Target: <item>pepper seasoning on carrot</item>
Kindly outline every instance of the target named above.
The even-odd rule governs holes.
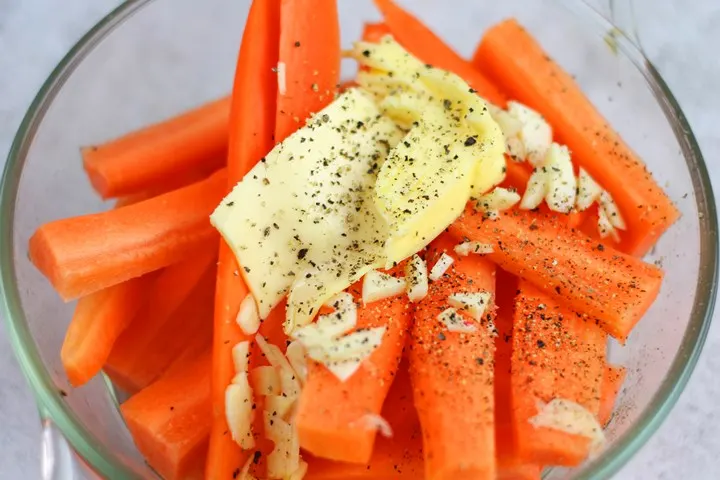
[[[571,308],[590,321],[597,321],[606,332],[620,341],[625,341],[630,332],[654,301],[659,291],[663,276],[662,270],[639,259],[614,250],[571,228],[558,216],[520,210],[503,211],[496,219],[489,219],[469,206],[465,212],[450,228],[454,236],[493,245],[493,251],[487,256],[502,268],[532,283],[558,301]]]
[[[452,331],[439,319],[449,306],[448,301],[450,295],[487,293],[491,299],[495,291],[495,266],[480,255],[469,255],[464,257],[454,257],[454,262],[441,278],[431,283],[428,295],[417,305],[410,343],[410,370],[415,402],[422,428],[425,463],[425,478],[432,480],[468,479],[494,479],[497,471],[495,455],[493,382],[494,330],[494,300],[490,301],[480,319],[472,320],[463,313],[456,312],[453,323],[465,323],[465,331]],[[453,249],[457,243],[449,234],[443,234],[428,247],[428,264],[433,265],[443,255],[454,255]]]
[[[510,96],[541,113],[553,127],[555,136],[573,152],[573,159],[609,192],[619,208],[628,228],[622,236],[620,250],[631,255],[643,256],[679,216],[679,212],[654,179],[643,162],[637,157],[588,100],[571,77],[544,52],[541,47],[515,19],[509,19],[494,26],[486,32],[474,56],[474,65],[490,78]]]

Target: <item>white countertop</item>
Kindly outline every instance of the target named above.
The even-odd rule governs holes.
[[[681,104],[699,141],[717,191],[720,187],[720,96],[719,92],[720,62],[716,49],[720,42],[720,3],[715,0],[676,1],[636,0],[643,45]],[[77,39],[105,14],[118,4],[118,0],[0,0],[0,152],[1,164],[27,106],[51,70]],[[720,369],[720,325],[716,322],[711,329],[703,354],[689,384],[673,411],[657,433],[615,478],[620,479],[671,479],[684,478],[698,480],[717,478],[720,466],[720,382],[716,374]],[[34,401],[8,344],[5,327],[0,329],[0,479],[39,478],[40,427]]]

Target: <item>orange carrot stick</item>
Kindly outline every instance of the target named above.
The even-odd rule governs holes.
[[[339,82],[340,64],[340,35],[336,0],[282,0],[279,50],[278,73],[279,93],[277,99],[275,138],[280,142],[300,127],[311,114],[320,110],[333,100]]]
[[[532,425],[529,420],[538,413],[538,402],[546,402],[560,398],[578,403],[592,413],[597,413],[600,405],[600,391],[605,359],[606,335],[594,322],[586,321],[528,282],[521,279],[516,300],[513,329],[513,350],[511,364],[511,391],[514,434],[518,457],[526,463],[575,466],[588,456],[589,440],[585,437],[570,434],[557,430]]]
[[[120,409],[137,447],[154,470],[166,480],[202,480],[211,420],[210,387],[210,351],[204,354],[161,378],[154,383],[133,396],[121,405]]]
[[[487,31],[474,56],[474,63],[511,97],[540,112],[553,127],[557,139],[568,146],[579,165],[584,168],[611,194],[628,226],[628,230],[622,236],[621,251],[635,255],[643,256],[660,236],[679,216],[679,212],[648,171],[644,164],[612,129],[581,91],[569,74],[549,58],[540,46],[516,20],[510,18]]]
[[[404,479],[413,480],[424,477],[424,465],[420,427],[415,408],[412,399],[412,390],[406,364],[402,363],[399,368],[382,408],[381,416],[389,423],[393,434],[391,439],[380,435],[376,440],[370,461],[367,465],[335,461],[314,457],[307,458],[309,468],[305,480],[387,480]]]
[[[340,461],[364,464],[370,460],[376,435],[375,430],[367,428],[364,418],[366,414],[379,414],[399,364],[406,338],[406,331],[411,319],[411,311],[406,295],[386,299],[358,307],[357,328],[387,327],[380,345],[350,378],[343,382],[322,365],[310,361],[307,381],[299,401],[296,421],[301,447],[316,456]],[[359,304],[361,287],[359,281],[349,289]]]
[[[424,62],[439,68],[453,72],[462,78],[483,97],[488,101],[504,108],[507,98],[497,87],[469,62],[461,57],[419,20],[390,0],[374,0],[377,7],[383,14],[385,22],[395,39],[413,54]]]
[[[144,128],[103,144],[82,148],[83,164],[93,186],[103,198],[117,197],[154,189],[174,178],[200,168],[207,174],[223,166],[227,144],[229,99],[222,98],[167,120]]]
[[[214,294],[216,251],[212,248],[205,252],[198,252],[194,257],[164,269],[158,276],[150,289],[150,301],[138,314],[131,324],[117,339],[105,366],[105,371],[119,387],[129,392],[138,391],[157,379],[186,347],[197,341],[208,346],[211,332],[212,301]]]
[[[598,414],[598,420],[601,425],[605,426],[610,422],[616,400],[626,376],[627,371],[625,367],[606,365],[600,389],[600,404]]]
[[[277,67],[279,46],[280,4],[279,0],[254,0],[249,12],[238,57],[231,100],[228,146],[228,183],[219,188],[220,193],[225,193],[237,183],[274,145],[277,75],[271,70]],[[236,323],[236,318],[240,303],[249,292],[239,273],[239,268],[232,252],[225,242],[221,240],[219,255],[214,320],[212,376],[212,389],[213,421],[205,475],[208,480],[226,480],[243,466],[249,453],[242,450],[227,433],[228,428],[225,416],[225,391],[235,374],[232,358],[232,348],[239,342],[247,339]]]
[[[663,278],[662,270],[637,258],[615,251],[570,228],[557,216],[518,210],[505,211],[495,220],[489,220],[469,206],[459,220],[450,227],[456,237],[492,244],[495,250],[487,256],[502,268],[532,283],[591,321],[597,321],[605,331],[619,340],[624,341],[632,329],[656,298]]]
[[[154,280],[155,274],[151,273],[96,292],[78,300],[73,317],[67,330],[61,351],[61,359],[70,383],[75,387],[83,385],[99,372],[110,354],[116,340],[132,321],[138,311],[149,298],[149,287]]]
[[[209,215],[221,200],[226,180],[225,171],[220,171],[203,181],[129,206],[104,212],[53,221],[40,226],[29,241],[29,255],[36,267],[47,277],[64,300],[77,298],[140,276],[177,262],[207,248],[216,241],[218,234],[209,223]]]
[[[497,470],[495,456],[493,383],[494,331],[494,300],[490,300],[480,321],[462,313],[456,313],[462,321],[475,327],[474,331],[463,333],[449,330],[437,316],[449,308],[448,297],[455,294],[488,292],[494,298],[495,286],[495,266],[478,254],[455,258],[453,248],[457,243],[449,234],[443,234],[430,245],[427,256],[429,266],[433,266],[442,253],[454,257],[454,262],[442,278],[430,285],[429,293],[417,306],[410,344],[410,371],[414,394],[414,402],[418,412],[423,434],[423,447],[425,462],[425,478],[436,480],[494,478]]]

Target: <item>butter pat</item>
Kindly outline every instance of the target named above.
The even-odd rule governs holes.
[[[277,146],[253,168],[222,202],[211,216],[211,222],[220,232],[237,257],[243,276],[257,303],[259,315],[263,320],[295,284],[288,300],[286,330],[309,323],[321,305],[329,298],[362,277],[367,271],[385,264],[384,242],[388,237],[387,224],[374,205],[373,195],[376,176],[389,150],[396,145],[402,135],[393,122],[382,115],[372,99],[358,89],[351,89],[309,120],[307,124]]]

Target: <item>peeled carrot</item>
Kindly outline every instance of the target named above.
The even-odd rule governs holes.
[[[131,324],[117,339],[105,366],[105,371],[118,386],[128,392],[135,392],[150,384],[164,372],[172,362],[192,344],[198,342],[204,346],[210,346],[212,307],[214,294],[216,250],[210,249],[206,252],[201,252],[185,261],[166,268],[158,276],[150,289],[150,301],[138,314]]]
[[[282,0],[281,4],[278,73],[279,93],[277,99],[275,138],[280,142],[300,127],[311,114],[320,110],[334,99],[339,81],[340,65],[340,35],[336,0]]]
[[[474,63],[511,97],[540,112],[553,127],[558,141],[567,145],[573,154],[573,159],[584,168],[610,193],[620,209],[629,229],[622,236],[621,250],[626,253],[643,256],[660,236],[679,216],[679,212],[651,175],[644,164],[623,141],[583,94],[570,75],[552,60],[524,28],[514,18],[498,24],[486,32],[474,56]]]
[[[110,354],[116,340],[132,321],[136,314],[149,298],[149,287],[154,280],[155,274],[151,273],[96,292],[78,300],[73,317],[68,327],[61,351],[61,359],[70,383],[75,387],[83,385],[99,372]]]
[[[662,270],[637,258],[618,252],[591,239],[574,229],[570,229],[561,218],[557,216],[519,210],[504,211],[496,220],[486,219],[483,214],[476,212],[469,206],[459,220],[450,227],[455,236],[493,245],[494,251],[487,256],[502,268],[532,283],[590,321],[597,321],[606,332],[621,341],[625,340],[634,326],[650,306],[658,294],[663,276]]]
[[[371,458],[367,465],[335,461],[314,457],[307,458],[309,468],[305,480],[372,480],[415,479],[424,477],[424,466],[420,426],[412,399],[412,390],[406,364],[402,363],[399,368],[382,408],[381,415],[390,425],[393,435],[389,438],[379,435],[375,443]]]
[[[393,34],[390,29],[385,23],[379,22],[377,23],[365,23],[364,26],[362,36],[363,41],[376,43],[380,41],[384,36]]]
[[[592,413],[598,413],[600,401],[600,392],[605,360],[606,334],[593,322],[584,320],[552,298],[526,281],[520,280],[516,301],[513,330],[513,350],[511,364],[511,396],[514,433],[518,457],[528,463],[575,466],[584,461],[588,454],[589,442],[588,438],[552,429],[532,425],[529,420],[538,413],[538,402],[546,402],[560,398],[578,403]]]
[[[210,368],[210,351],[163,377],[133,396],[119,407],[138,449],[155,471],[166,480],[202,480],[211,420],[210,387],[210,379],[208,375]]]
[[[114,210],[53,221],[40,226],[29,241],[29,256],[37,268],[47,277],[64,300],[77,298],[120,283],[177,262],[201,250],[212,247],[218,235],[209,223],[209,215],[221,200],[226,182],[226,174],[223,170],[200,182],[138,203]]]
[[[410,371],[414,394],[414,401],[422,427],[425,464],[425,478],[432,480],[467,479],[494,479],[497,471],[495,455],[493,382],[494,332],[494,299],[487,307],[480,321],[473,320],[463,314],[463,318],[476,328],[474,332],[462,333],[450,331],[437,316],[449,307],[448,298],[452,294],[488,292],[494,298],[495,286],[495,265],[478,255],[455,257],[453,249],[457,242],[449,234],[443,234],[430,245],[427,256],[430,268],[444,252],[454,258],[454,262],[441,279],[431,283],[428,294],[417,306],[410,344]]]
[[[497,269],[496,278],[496,312],[495,325],[498,333],[495,339],[494,380],[496,458],[498,468],[497,479],[510,480],[539,480],[542,469],[540,465],[526,462],[518,454],[512,419],[511,364],[513,337],[513,320],[515,308],[515,300],[518,284],[517,278],[501,269]]]
[[[384,21],[394,37],[400,43],[409,51],[424,62],[439,68],[453,72],[462,78],[483,97],[488,101],[503,108],[507,99],[499,89],[468,61],[461,57],[418,19],[403,9],[391,0],[374,0],[375,4],[384,16]]]
[[[598,421],[602,426],[606,426],[610,422],[616,400],[626,376],[627,370],[623,367],[610,365],[606,365],[600,389],[600,404],[598,414]]]
[[[358,307],[357,328],[387,327],[380,345],[361,365],[358,371],[343,383],[321,364],[310,362],[307,380],[299,401],[296,421],[301,447],[316,456],[340,461],[364,464],[370,460],[376,435],[375,429],[368,429],[364,417],[369,414],[379,414],[398,367],[406,339],[406,332],[411,320],[411,310],[406,295],[382,300]],[[349,289],[359,304],[361,287],[359,281]]]
[[[200,168],[208,174],[224,165],[228,131],[229,99],[225,97],[161,122],[144,128],[103,144],[82,148],[84,167],[94,188],[104,198],[123,196],[157,188],[176,176]]]
[[[280,0],[254,0],[249,12],[238,57],[231,100],[228,145],[228,183],[219,186],[219,192],[224,194],[238,182],[274,145],[277,75],[272,70],[277,67],[280,35]],[[239,305],[249,292],[239,273],[239,267],[232,252],[225,242],[221,240],[220,245],[214,317],[212,377],[212,428],[205,477],[210,480],[227,480],[243,466],[250,452],[244,452],[227,433],[228,428],[225,416],[225,391],[235,374],[232,358],[232,348],[239,342],[247,339],[236,322]]]

